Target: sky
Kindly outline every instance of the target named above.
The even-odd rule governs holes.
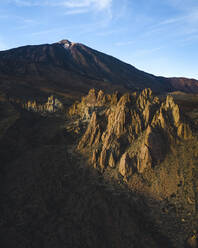
[[[0,50],[4,50],[25,45],[31,45],[51,43],[57,42],[63,39],[67,39],[73,42],[77,42],[82,43],[94,49],[104,52],[147,72],[157,75],[170,77],[174,76],[181,77],[186,77],[198,79],[198,0],[0,0]]]

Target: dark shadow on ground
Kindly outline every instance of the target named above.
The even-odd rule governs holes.
[[[144,197],[128,191],[126,188],[117,186],[113,183],[104,180],[94,169],[87,167],[82,157],[75,157],[67,153],[67,146],[73,143],[72,137],[66,133],[63,126],[64,120],[34,116],[22,111],[21,116],[7,131],[0,141],[1,159],[1,170],[0,209],[1,213],[0,222],[0,247],[7,248],[60,248],[64,247],[81,248],[122,248],[175,247],[166,235],[161,233],[157,224],[149,216],[149,208]]]

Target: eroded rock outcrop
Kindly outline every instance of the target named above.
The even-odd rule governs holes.
[[[23,104],[23,107],[29,111],[45,113],[52,113],[63,110],[63,104],[56,98],[52,95],[53,96],[48,97],[48,101],[46,103],[42,104],[38,103],[35,101],[27,101],[27,102]]]
[[[123,154],[120,160],[119,165],[119,173],[125,178],[127,178],[131,176],[133,171],[132,170],[132,164],[130,163],[130,159],[127,153],[127,152]]]
[[[166,98],[165,102],[162,102],[160,107],[159,110],[157,110],[151,123],[152,127],[156,128],[160,128],[166,132],[170,139],[175,139],[176,135],[179,138],[184,139],[188,139],[192,137],[192,133],[190,128],[188,124],[183,120],[179,106],[175,104],[174,100],[172,96],[168,95]]]
[[[144,138],[144,143],[148,150],[152,159],[152,161],[159,162],[163,160],[166,153],[166,145],[168,141],[166,139],[165,135],[162,130],[155,128],[154,128],[149,125],[146,130]]]
[[[114,157],[112,151],[110,154],[109,161],[108,165],[112,168],[114,168],[116,164],[115,163]]]
[[[192,132],[189,126],[190,125],[188,125],[185,123],[181,123],[178,125],[177,132],[178,137],[181,137],[186,140],[190,138],[192,138]]]
[[[86,131],[79,143],[78,146],[78,148],[79,150],[84,148],[98,146],[100,141],[101,136],[101,132],[99,124],[97,118],[96,112],[93,112],[90,122]]]
[[[92,151],[92,155],[91,164],[103,172],[106,168],[111,168],[117,170],[120,175],[125,179],[130,178],[135,172],[144,173],[145,169],[151,169],[156,165],[163,161],[172,142],[176,142],[177,139],[187,139],[191,138],[191,130],[189,126],[183,119],[178,106],[174,101],[172,97],[168,95],[164,102],[153,95],[151,89],[145,89],[139,93],[125,94],[120,97],[118,93],[111,95],[106,95],[101,91],[90,90],[87,96],[82,98],[82,101],[73,105],[70,109],[70,115],[76,115],[83,121],[86,115],[89,123],[86,131],[82,136],[77,147],[80,152],[84,153]]]
[[[152,160],[149,149],[147,145],[143,143],[141,147],[140,148],[137,161],[137,168],[139,173],[143,173],[146,168],[149,168],[150,169],[152,165]]]

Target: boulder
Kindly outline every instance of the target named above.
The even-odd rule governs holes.
[[[109,162],[109,166],[112,168],[116,167],[115,166],[115,162],[112,152],[110,153]]]
[[[126,178],[131,176],[133,172],[132,167],[131,163],[130,165],[130,160],[128,154],[126,153],[124,153],[121,158],[120,160],[119,167],[119,172],[122,176]]]
[[[152,164],[152,160],[149,149],[147,146],[148,145],[143,144],[140,149],[138,156],[137,163],[137,168],[139,173],[143,173],[146,168],[151,168]]]

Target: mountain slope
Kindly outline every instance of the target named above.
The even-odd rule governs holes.
[[[169,94],[165,99],[161,99],[154,95],[150,89],[145,89],[141,92],[127,93],[123,95],[118,94],[108,95],[101,91],[98,92],[92,89],[87,96],[83,97],[81,101],[76,103],[69,109],[68,114],[71,118],[66,127],[68,131],[73,132],[76,138],[76,146],[73,150],[73,154],[80,153],[86,160],[90,167],[94,169],[104,177],[110,181],[115,181],[119,185],[125,184],[132,192],[136,192],[138,196],[143,196],[148,205],[148,214],[152,220],[156,220],[160,232],[166,234],[173,243],[175,247],[184,247],[185,239],[198,228],[197,223],[198,213],[197,215],[198,199],[197,177],[198,173],[197,164],[198,131],[197,126],[192,125],[191,115],[187,116],[180,106],[176,104],[173,97]],[[189,113],[194,111],[188,109]],[[194,242],[196,241],[197,233]]]
[[[143,198],[136,202],[136,196],[132,194],[126,189],[118,187],[107,182],[92,169],[87,167],[83,157],[70,152],[71,146],[75,145],[75,140],[65,128],[65,117],[63,113],[58,115],[54,114],[43,115],[22,109],[19,105],[0,100],[0,156],[1,160],[0,167],[0,208],[1,212],[0,221],[0,247],[7,248],[60,248],[64,247],[71,248],[115,248],[145,248],[172,247],[171,243],[165,234],[161,233],[158,229],[157,223],[145,215],[146,205]]]
[[[139,70],[134,67],[115,58],[92,49],[84,45],[65,40],[50,45],[48,44],[33,46],[27,46],[0,52],[0,90],[11,96],[17,96],[22,97],[22,95],[42,95],[46,92],[58,92],[73,97],[86,93],[90,88],[102,89],[108,92],[118,90],[123,92],[129,90],[137,90],[149,87],[155,92],[165,92],[179,90],[187,92],[198,92],[198,81],[194,80],[177,78],[171,79],[161,77],[157,77]]]
[[[156,77],[141,71],[112,57],[96,51],[81,44],[76,44],[65,40],[51,45],[28,46],[0,52],[0,222],[0,247],[9,248],[34,248],[67,247],[84,248],[95,247],[122,248],[173,247],[177,248],[198,247],[198,169],[197,165],[198,153],[198,102],[197,95],[182,92],[181,91],[197,93],[197,80]],[[166,92],[180,90],[172,93]],[[90,88],[89,94],[85,95]]]
[[[126,248],[167,247],[184,248],[188,238],[189,243],[196,242],[198,227],[197,223],[198,215],[198,169],[196,165],[198,156],[197,148],[198,144],[197,125],[193,126],[191,121],[197,122],[198,118],[197,99],[194,99],[194,108],[190,114],[189,109],[181,109],[169,94],[165,99],[161,99],[154,95],[150,89],[145,89],[141,92],[105,94],[101,91],[92,89],[87,96],[66,110],[55,97],[49,97],[43,105],[34,101],[29,101],[25,103],[11,101],[0,95],[0,208],[1,212],[0,221],[0,246],[6,248],[47,247],[113,247]],[[190,115],[186,117],[183,111],[187,111]],[[178,95],[177,102],[182,101]],[[184,94],[186,102],[188,94]]]

